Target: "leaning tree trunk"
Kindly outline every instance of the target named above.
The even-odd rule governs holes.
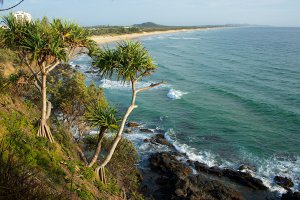
[[[51,143],[55,142],[54,141],[50,128],[47,124],[47,121],[50,116],[51,110],[52,105],[51,104],[48,100],[47,102],[47,86],[46,88],[47,79],[46,81],[47,76],[46,72],[46,68],[43,64],[42,74],[41,72],[42,80],[41,90],[42,98],[42,106],[40,124],[37,135],[40,137],[44,137],[48,138]]]
[[[92,167],[95,163],[97,160],[101,150],[101,145],[105,132],[108,129],[106,128],[101,128],[99,133],[97,145],[94,155],[91,161],[88,165],[88,167]]]
[[[117,146],[122,137],[122,135],[127,119],[130,114],[137,106],[135,105],[136,95],[137,94],[136,89],[136,85],[135,87],[136,82],[134,81],[132,81],[132,98],[131,103],[126,112],[122,120],[122,122],[119,128],[117,135],[113,141],[112,145],[105,159],[95,170],[97,177],[101,179],[102,174],[99,174],[100,172],[105,170],[104,168],[110,161]]]
[[[158,83],[152,84],[150,86],[142,88],[136,89],[136,83],[139,78],[135,80],[131,80],[132,90],[132,98],[131,103],[126,112],[122,120],[122,122],[119,128],[118,134],[117,135],[113,141],[112,145],[106,157],[102,163],[95,169],[97,176],[98,180],[100,175],[100,180],[103,175],[103,174],[99,174],[100,172],[105,171],[104,168],[110,161],[119,142],[122,138],[122,135],[127,119],[133,110],[138,107],[135,103],[136,99],[137,93],[156,87],[164,83],[163,81]]]

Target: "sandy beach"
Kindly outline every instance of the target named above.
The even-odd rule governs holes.
[[[120,35],[107,35],[91,36],[91,38],[99,44],[105,44],[119,41],[124,40],[129,40],[147,36],[156,35],[167,34],[181,32],[186,32],[198,30],[205,30],[216,29],[220,29],[220,27],[216,27],[218,28],[204,28],[186,29],[171,30],[163,31],[156,31],[150,32],[136,33]]]

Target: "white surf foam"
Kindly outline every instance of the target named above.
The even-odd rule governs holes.
[[[249,160],[256,168],[256,171],[247,171],[253,176],[263,181],[264,185],[268,187],[272,191],[276,192],[280,195],[287,192],[285,189],[277,185],[273,180],[275,176],[281,176],[291,178],[295,185],[291,188],[293,192],[294,191],[300,191],[300,158],[299,156],[292,159],[280,158],[273,157],[268,159],[264,159],[253,156],[247,152],[245,160]],[[166,139],[174,145],[177,151],[185,154],[190,160],[197,161],[204,163],[211,167],[216,166],[223,168],[228,168],[237,169],[241,163],[235,163],[222,159],[219,155],[212,153],[208,151],[198,151],[186,144],[183,144],[177,141],[176,136],[174,130],[170,129],[165,135]]]
[[[173,89],[170,89],[167,95],[170,99],[181,99],[182,96],[188,93],[184,92],[183,92],[179,90],[176,90],[172,88]]]
[[[287,158],[281,158],[274,156],[267,159],[262,159],[252,155],[248,153],[246,158],[256,165],[257,169],[256,171],[252,173],[254,177],[261,179],[265,185],[269,187],[271,191],[276,191],[282,194],[286,192],[286,190],[276,184],[273,180],[275,176],[279,176],[291,178],[294,184],[292,188],[293,191],[299,191],[300,187],[300,157],[295,157],[291,159]]]
[[[190,37],[168,37],[168,39],[173,40],[200,40],[200,38]]]
[[[115,80],[103,79],[100,82],[100,86],[104,88],[111,89],[128,90],[132,89],[131,88],[131,86],[130,82],[114,81]],[[145,82],[141,81],[137,83],[137,88],[140,88],[150,86],[150,85],[155,82]],[[154,88],[153,89],[163,88],[167,88],[170,86],[166,84],[165,84]]]
[[[186,144],[181,144],[181,143],[177,141],[175,133],[173,129],[170,129],[170,130],[166,132],[165,137],[169,142],[173,144],[177,151],[181,152],[179,153],[184,153],[190,160],[197,161],[204,163],[211,167],[212,166],[214,166],[218,165],[216,161],[217,160],[215,155],[207,151],[198,151],[194,148],[193,148]]]

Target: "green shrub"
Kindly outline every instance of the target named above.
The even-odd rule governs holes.
[[[0,63],[14,62],[18,60],[18,59],[15,53],[12,51],[8,49],[2,49],[1,47],[0,52]]]
[[[140,173],[136,166],[136,165],[138,161],[138,156],[136,150],[133,145],[132,142],[126,139],[122,139],[117,147],[115,152],[111,160],[107,166],[108,170],[114,178],[115,179],[117,179],[119,183],[121,183],[120,187],[124,187],[126,191],[128,196],[132,196],[133,194],[137,197],[139,193],[138,191],[140,183]],[[108,151],[111,144],[112,138],[105,138],[103,141],[103,146],[105,151]]]

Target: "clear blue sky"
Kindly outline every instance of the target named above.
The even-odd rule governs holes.
[[[195,25],[218,24],[253,24],[262,25],[285,26],[295,26],[300,27],[300,0],[84,0],[25,0],[22,4],[12,11],[22,10],[31,13],[35,19],[45,15],[50,18],[63,18],[68,19],[83,25],[130,25],[149,21],[167,25]],[[18,0],[4,0],[3,8],[10,5],[14,2],[18,2]]]

